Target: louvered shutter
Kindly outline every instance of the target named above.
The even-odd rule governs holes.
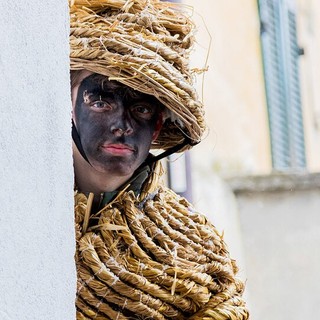
[[[302,168],[306,167],[303,127],[300,92],[298,61],[299,56],[299,52],[297,44],[296,19],[293,4],[288,0],[259,0],[259,8],[261,24],[261,38],[263,57],[267,103],[268,109],[271,144],[273,167],[276,170],[281,170]]]

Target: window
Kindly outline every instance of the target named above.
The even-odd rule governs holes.
[[[269,120],[271,147],[272,153],[273,169],[282,171],[290,169],[300,169],[306,167],[304,139],[303,122],[301,107],[299,69],[298,64],[299,56],[303,53],[297,44],[296,17],[293,0],[258,0],[261,26],[261,41],[263,58],[266,92]]]

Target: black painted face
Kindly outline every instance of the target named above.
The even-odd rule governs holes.
[[[79,87],[77,95],[74,113],[74,117],[83,148],[92,166],[97,170],[101,172],[110,172],[122,175],[130,175],[143,163],[149,152],[151,143],[160,128],[161,116],[161,105],[154,97],[141,93],[115,81],[109,81],[103,76],[96,74],[92,74],[83,80]]]

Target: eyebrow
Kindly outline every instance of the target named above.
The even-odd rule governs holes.
[[[108,80],[108,78],[104,76],[98,74],[94,74],[88,77],[91,83],[95,85],[94,90],[88,90],[88,93],[90,93],[94,96],[99,96],[99,95],[103,97],[103,93],[112,94],[113,98],[117,95],[125,99],[142,100],[157,104],[163,110],[163,106],[156,97],[144,93],[134,89],[126,85],[116,81],[112,80]]]

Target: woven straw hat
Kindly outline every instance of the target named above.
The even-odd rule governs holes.
[[[183,142],[186,136],[191,139],[191,145],[199,142],[205,129],[203,106],[199,100],[193,85],[193,74],[188,61],[193,42],[194,25],[187,15],[183,13],[181,5],[154,0],[70,0],[70,19],[71,23],[70,38],[71,53],[70,51],[71,70],[87,70],[107,76],[111,80],[116,80],[141,92],[155,96],[167,109],[167,116],[160,134],[151,147],[161,149],[167,149]]]

